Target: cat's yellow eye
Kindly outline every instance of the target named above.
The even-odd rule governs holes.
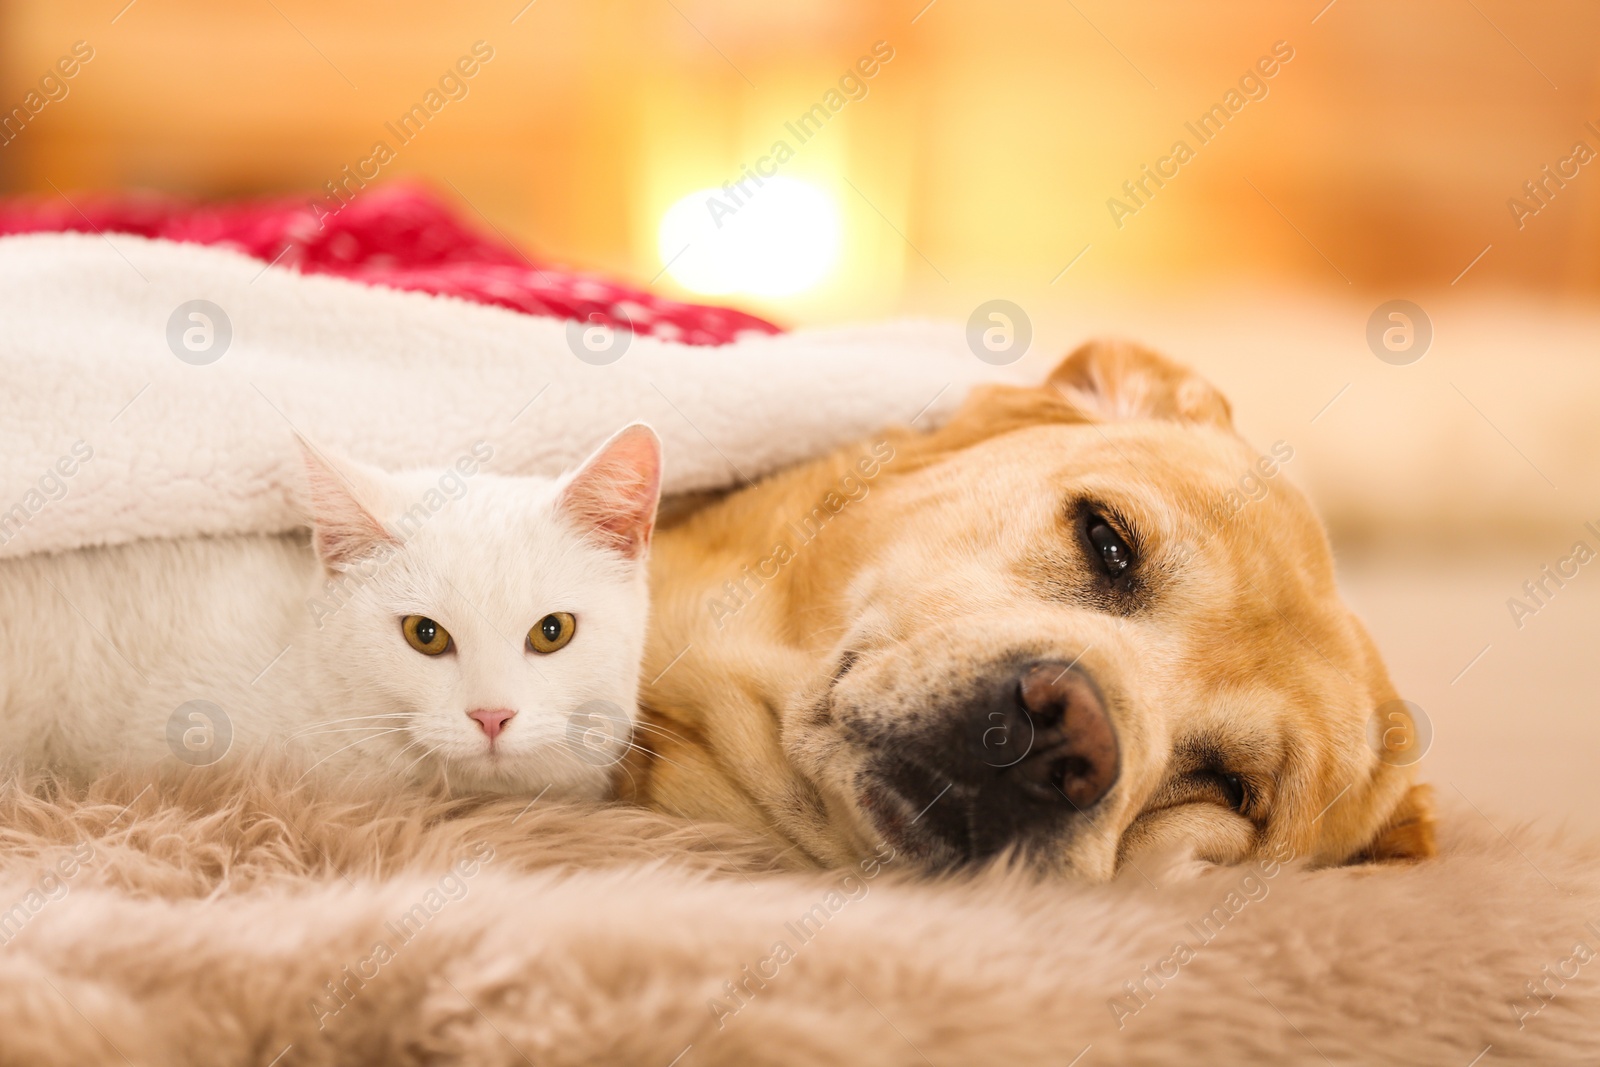
[[[528,633],[528,643],[532,651],[542,654],[552,653],[566,646],[573,638],[576,628],[576,620],[572,614],[564,612],[555,612],[544,617]]]
[[[430,656],[439,656],[451,648],[451,637],[447,630],[432,619],[418,615],[409,615],[402,620],[402,632],[409,645],[418,652]]]

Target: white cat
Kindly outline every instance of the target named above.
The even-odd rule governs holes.
[[[0,760],[82,779],[111,768],[142,770],[285,752],[310,769],[440,783],[456,791],[552,791],[567,797],[600,797],[625,746],[633,719],[648,606],[646,564],[660,488],[660,445],[653,431],[639,423],[619,432],[578,469],[559,479],[495,477],[478,469],[493,451],[481,442],[445,472],[388,474],[305,447],[311,539],[298,535],[152,541],[0,562]]]

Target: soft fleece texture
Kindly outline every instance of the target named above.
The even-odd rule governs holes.
[[[694,347],[636,335],[620,359],[602,367],[578,359],[569,343],[569,323],[417,292],[403,292],[267,266],[228,250],[119,235],[43,234],[0,239],[0,436],[0,513],[27,499],[28,522],[0,547],[0,556],[122,542],[143,537],[283,531],[301,524],[292,496],[300,479],[296,429],[326,448],[391,469],[450,465],[479,439],[494,447],[490,472],[552,475],[568,468],[629,420],[649,421],[665,441],[667,493],[734,486],[900,421],[928,428],[949,415],[973,383],[996,375],[968,350],[960,325],[898,324],[751,336],[721,347]],[[200,367],[181,361],[167,345],[167,321],[179,305],[198,297],[221,306],[231,322],[232,343],[218,361]],[[79,440],[95,453],[66,483],[65,495],[45,503],[26,495]]]
[[[874,879],[778,871],[779,858],[728,828],[680,823],[637,810],[325,795],[291,791],[269,774],[197,775],[153,791],[118,782],[75,794],[13,784],[0,795],[0,910],[11,906],[73,847],[94,855],[0,947],[0,1065],[471,1064],[475,1065],[1012,1064],[1592,1064],[1600,1059],[1600,957],[1572,967],[1576,944],[1600,949],[1600,863],[1593,843],[1510,829],[1506,838],[1470,809],[1450,810],[1441,858],[1411,867],[1282,870],[1135,1013],[1119,1019],[1109,1004],[1192,935],[1188,927],[1240,889],[1247,869],[1217,869],[1169,886],[1154,868],[1100,888],[1043,882],[1003,870],[941,884],[902,882],[889,862]],[[402,945],[388,926],[437,889],[449,865],[488,846],[492,857]],[[795,951],[735,1012],[726,986],[769,958],[780,939]],[[378,940],[399,946],[338,1004],[326,989],[371,956]],[[792,925],[839,890],[838,904],[807,942]],[[1554,998],[1529,997],[1535,981]]]
[[[636,333],[689,344],[724,344],[748,333],[777,333],[778,326],[734,309],[674,301],[603,276],[561,268],[475,230],[426,188],[402,182],[366,190],[335,212],[314,209],[305,199],[283,198],[210,203],[138,194],[80,197],[69,203],[63,197],[0,200],[0,235],[43,232],[126,233],[152,238],[229,247],[264,261],[307,274],[329,274],[393,288],[444,294],[533,314],[630,327]]]

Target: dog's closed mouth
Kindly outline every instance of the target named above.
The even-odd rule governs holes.
[[[883,838],[915,863],[925,866],[954,866],[962,860],[969,850],[946,841],[941,833],[931,832],[929,827],[919,827],[932,809],[945,799],[953,783],[947,783],[943,790],[918,804],[885,781],[876,777],[858,792],[857,804]],[[965,838],[965,827],[963,822],[957,824]]]
[[[980,864],[1018,846],[1032,852],[1051,838],[1054,819],[1036,819],[1049,806],[1029,799],[1021,802],[1025,810],[1002,811],[989,804],[985,789],[975,783],[959,781],[911,760],[891,757],[879,763],[857,795],[857,803],[878,833],[916,863],[933,870]]]
[[[982,862],[1014,847],[1030,852],[1058,847],[1080,832],[1090,814],[1121,777],[1119,747],[1107,703],[1092,678],[1074,662],[1052,659],[1007,660],[984,674],[981,682],[933,710],[921,725],[856,739],[872,753],[861,779],[859,806],[880,832],[934,866]]]

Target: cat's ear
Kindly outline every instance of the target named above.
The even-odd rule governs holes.
[[[376,500],[379,495],[368,471],[353,462],[332,457],[324,450],[297,434],[307,476],[309,517],[312,522],[314,548],[325,567],[336,570],[345,568],[357,561],[398,545],[398,541],[370,511],[360,497]]]
[[[653,429],[642,423],[635,423],[620,431],[597,449],[566,481],[558,496],[558,509],[586,535],[632,560],[644,557],[651,540],[661,488],[661,444]]]

